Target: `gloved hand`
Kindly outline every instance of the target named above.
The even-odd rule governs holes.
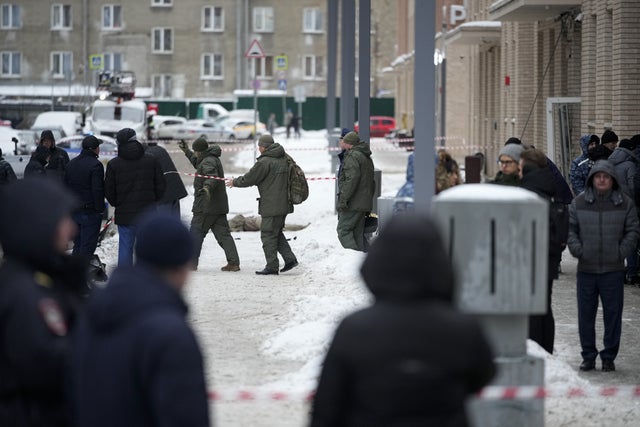
[[[178,142],[178,147],[184,152],[186,153],[188,150],[188,145],[186,141],[182,140],[180,140],[179,144]]]

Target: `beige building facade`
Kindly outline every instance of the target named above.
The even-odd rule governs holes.
[[[0,92],[7,93],[8,87],[24,86],[45,93],[49,87],[69,87],[69,92],[95,85],[99,68],[135,71],[138,87],[148,88],[144,95],[155,98],[230,98],[235,89],[252,89],[254,77],[262,90],[279,90],[284,80],[289,93],[294,86],[303,85],[307,96],[326,96],[327,0],[135,0],[8,0],[0,4]],[[395,10],[392,3],[384,0],[373,0],[372,5],[372,96],[389,94],[392,80],[374,70],[389,63],[394,56]],[[258,40],[266,58],[246,59],[245,53],[253,40]]]
[[[478,151],[485,153],[487,160],[487,175],[495,175],[497,153],[508,138],[514,136],[545,151],[567,175],[571,159],[579,154],[578,140],[582,134],[602,134],[605,129],[612,129],[623,139],[640,132],[640,106],[637,100],[640,92],[640,28],[637,24],[640,17],[640,2],[621,0],[470,0],[457,2],[465,8],[465,21],[443,34],[447,47],[447,136],[464,136],[464,152],[451,151],[460,158]],[[410,28],[414,19],[411,13],[413,1],[406,1],[403,6],[399,1],[399,21],[406,22],[405,28]],[[402,95],[412,90],[398,84],[398,110],[411,112],[413,100]],[[397,81],[408,81],[404,74],[412,73],[412,66],[408,66],[397,76]],[[398,45],[413,37],[401,31],[398,35]],[[453,138],[447,138],[447,146],[460,146]]]

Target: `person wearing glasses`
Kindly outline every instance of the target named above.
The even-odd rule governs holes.
[[[505,185],[518,186],[520,182],[519,171],[519,165],[520,155],[523,150],[523,146],[518,144],[507,144],[500,150],[498,158],[498,164],[500,169],[495,178],[491,183]]]

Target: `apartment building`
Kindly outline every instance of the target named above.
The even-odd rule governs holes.
[[[0,5],[0,85],[71,86],[76,93],[78,87],[94,86],[98,69],[129,70],[135,72],[138,86],[149,88],[149,95],[156,98],[215,97],[230,97],[235,89],[251,89],[257,79],[259,88],[268,90],[303,85],[307,96],[326,96],[326,0],[220,0],[214,1],[192,0],[140,0],[127,2],[114,0],[14,0]],[[387,64],[394,55],[393,19],[394,7],[384,0],[374,0],[372,16],[372,56],[374,64]],[[258,40],[265,54],[265,58],[247,59],[244,54],[253,40]],[[374,94],[389,94],[390,85],[374,71]]]
[[[619,0],[469,0],[457,2],[465,7],[466,17],[464,22],[446,33],[448,59],[447,88],[455,85],[458,95],[447,97],[447,135],[464,134],[467,147],[458,157],[480,150],[487,156],[487,175],[495,175],[497,153],[508,137],[515,136],[542,149],[567,173],[571,159],[579,154],[578,140],[582,134],[593,133],[601,135],[605,129],[614,129],[622,139],[640,132],[640,107],[637,100],[640,89],[640,29],[637,24],[640,14],[640,2]],[[407,3],[398,16],[409,28],[413,19],[412,10],[413,0],[400,0]],[[397,102],[405,108],[411,108],[400,92]],[[399,34],[399,46],[407,35]]]

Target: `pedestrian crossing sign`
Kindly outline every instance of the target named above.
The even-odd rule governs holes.
[[[104,57],[102,54],[95,54],[89,56],[89,68],[93,70],[99,69],[103,69]]]
[[[276,70],[287,70],[288,68],[288,57],[285,55],[280,55],[275,57],[276,66]]]

